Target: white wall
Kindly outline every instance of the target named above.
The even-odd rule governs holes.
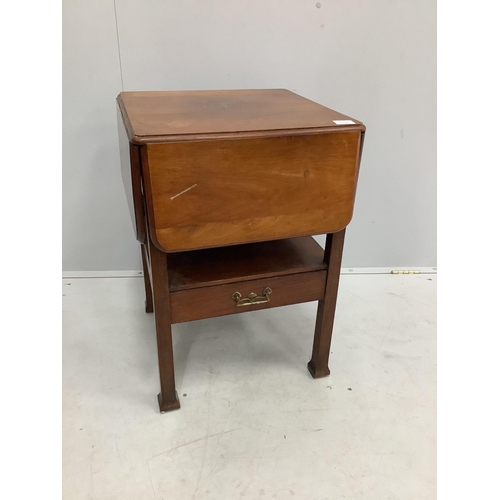
[[[436,5],[434,0],[411,2],[392,0],[222,0],[116,0],[116,11],[112,0],[64,0],[63,159],[64,214],[63,227],[63,270],[115,270],[140,268],[139,249],[134,237],[121,183],[116,126],[115,96],[122,90],[159,90],[252,88],[285,88],[365,122],[367,130],[354,218],[348,229],[343,267],[410,266],[436,266]]]

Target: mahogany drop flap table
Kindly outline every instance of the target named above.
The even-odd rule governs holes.
[[[319,301],[309,371],[314,378],[330,375],[328,363],[338,288],[345,229],[352,217],[365,128],[362,123],[284,89],[252,90],[123,92],[117,97],[122,177],[137,239],[141,245],[146,300],[145,309],[155,315],[160,381],[159,405],[161,413],[180,408],[175,386],[171,324],[311,301]],[[311,236],[326,233],[326,247],[324,251]]]

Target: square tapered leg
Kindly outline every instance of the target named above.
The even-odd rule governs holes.
[[[318,378],[328,376],[330,372],[328,365],[337,298],[343,248],[345,233],[345,229],[336,233],[328,234],[326,242],[324,259],[328,266],[324,299],[319,301],[316,322],[312,355],[311,359],[308,364],[308,368],[313,378]]]
[[[158,396],[159,408],[162,413],[181,408],[175,387],[175,381],[171,321],[167,266],[167,255],[156,247],[150,239],[149,244],[149,253],[151,261],[151,270],[153,301],[157,341],[159,370],[160,378],[160,392]]]

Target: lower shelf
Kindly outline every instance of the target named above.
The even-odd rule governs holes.
[[[326,270],[327,266],[323,259],[324,252],[320,245],[310,236],[241,245],[168,254],[169,291],[176,291],[235,282],[311,271]]]

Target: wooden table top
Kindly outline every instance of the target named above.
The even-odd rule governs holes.
[[[122,92],[117,98],[130,142],[140,144],[186,140],[218,139],[240,137],[258,137],[338,131],[342,130],[365,129],[361,122],[309,100],[285,89],[262,89],[260,90],[230,90]]]

